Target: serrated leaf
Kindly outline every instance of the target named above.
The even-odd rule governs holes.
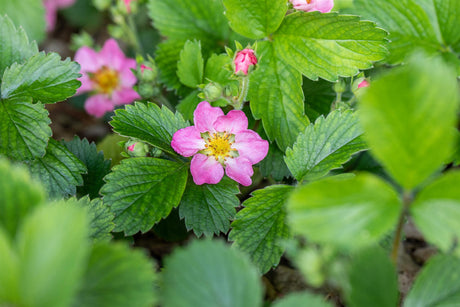
[[[365,149],[366,145],[361,137],[362,131],[355,113],[349,110],[344,112],[337,110],[332,112],[325,119],[322,115],[317,119],[314,125],[310,124],[298,137],[292,148],[288,148],[286,151],[285,161],[290,171],[298,181],[311,180],[317,179],[327,174],[330,170],[341,167],[345,163],[350,160],[352,155],[357,153]]]
[[[180,202],[179,213],[181,218],[185,218],[185,223],[188,230],[192,229],[198,237],[202,235],[208,236],[217,235],[221,232],[226,233],[229,229],[231,220],[233,219],[236,212],[235,208],[240,204],[239,200],[236,196],[239,192],[238,185],[231,179],[226,177],[217,184],[208,185],[210,184],[196,185],[190,180]]]
[[[318,295],[307,292],[299,292],[295,293],[291,293],[287,295],[282,298],[275,301],[272,306],[275,307],[297,307],[301,306],[318,307],[334,307],[331,303],[326,301],[326,299]]]
[[[0,16],[0,79],[2,78],[5,68],[16,62],[19,63],[23,63],[28,58],[39,52],[36,42],[29,43],[28,38],[23,28],[16,29],[13,23],[9,17],[3,16],[3,12]],[[14,3],[10,1],[3,1],[3,3]]]
[[[236,0],[222,0],[226,9],[226,16],[232,29],[236,32],[247,37],[254,39],[258,39],[266,37],[276,30],[280,25],[286,13],[287,9],[286,1],[282,0],[260,0],[256,1]]]
[[[373,62],[383,59],[386,54],[385,39],[387,35],[385,31],[379,28],[372,22],[360,20],[358,16],[344,15],[339,15],[335,13],[303,12],[297,12],[287,16],[276,33],[273,34],[273,44],[278,55],[287,63],[309,78],[315,81],[319,77],[331,81],[335,81],[340,77],[355,76],[360,70],[371,68]]]
[[[349,250],[358,249],[364,246],[377,243],[380,238],[395,227],[402,206],[397,193],[390,185],[374,175],[362,173],[354,177],[328,177],[297,188],[292,194],[287,204],[288,212],[288,223],[293,233],[305,236],[309,241],[331,245]]]
[[[457,247],[457,243],[460,238],[460,226],[458,222],[460,218],[460,191],[458,187],[460,183],[460,172],[456,171],[452,171],[443,175],[435,181],[420,191],[415,200],[410,206],[410,210],[413,220],[417,227],[423,234],[426,240],[435,245],[445,252],[452,252],[454,247],[457,255],[460,255],[460,251]]]
[[[283,151],[289,146],[293,144],[299,132],[303,131],[309,122],[304,113],[303,93],[301,88],[302,80],[301,74],[292,67],[286,64],[279,58],[270,42],[259,42],[258,47],[257,54],[260,60],[258,64],[258,68],[251,74],[250,81],[250,87],[248,95],[251,109],[255,118],[262,119],[264,129],[270,139],[276,141],[278,145]]]
[[[360,98],[360,109],[359,114],[362,125],[365,131],[365,137],[373,154],[384,166],[387,172],[402,186],[407,189],[413,188],[424,181],[444,163],[452,155],[455,138],[454,130],[459,99],[455,72],[445,65],[441,59],[426,57],[418,54],[411,59],[409,65],[393,70],[379,79],[374,80],[372,84]]]
[[[261,161],[258,164],[260,171],[264,177],[272,176],[275,181],[282,181],[284,177],[292,177],[291,173],[288,168],[284,160],[284,154],[278,147],[273,144],[269,148],[267,156]]]
[[[230,248],[220,241],[194,241],[184,249],[178,249],[169,257],[165,261],[165,269],[163,273],[163,305],[167,307],[173,306],[190,307],[198,306],[205,307],[212,307],[216,306],[225,307],[262,307],[262,288],[257,271],[250,263],[246,256],[238,251]]]
[[[81,83],[76,79],[80,76],[79,72],[80,68],[78,64],[67,59],[62,62],[59,55],[55,53],[46,54],[42,52],[27,59],[25,63],[21,64],[16,63],[6,69],[4,73],[1,85],[1,99],[22,99],[24,100],[32,98],[35,102],[39,101],[43,103],[54,103],[65,99],[75,94]]]
[[[45,153],[48,140],[52,133],[49,126],[50,122],[47,111],[41,103],[33,104],[28,101],[0,100],[0,153],[12,159],[21,161],[26,160],[31,160],[38,157],[43,157]]]
[[[76,186],[83,184],[82,174],[87,172],[85,165],[63,145],[50,137],[44,158],[38,158],[32,161],[29,165],[30,170],[34,177],[41,181],[45,187],[50,197],[54,198],[76,194]]]
[[[157,48],[156,53],[155,61],[158,67],[159,71],[159,80],[166,85],[168,89],[173,89],[177,90],[182,87],[184,87],[179,80],[179,78],[177,75],[177,63],[179,59],[180,53],[185,43],[185,40],[175,40],[169,39],[158,44]]]
[[[154,287],[153,282],[155,277],[154,266],[150,259],[141,250],[134,250],[121,243],[112,244],[102,243],[98,243],[93,247],[83,279],[79,291],[74,300],[73,306],[101,307],[108,306],[113,307],[136,306],[142,307],[153,306],[155,298]]]
[[[136,138],[145,141],[162,150],[171,154],[176,155],[170,144],[174,133],[178,130],[189,126],[180,113],[173,114],[167,107],[159,108],[155,103],[148,103],[146,104],[137,102],[133,105],[127,105],[125,109],[120,109],[115,111],[115,115],[110,123],[115,131],[121,135]]]
[[[70,141],[65,141],[63,142],[67,149],[75,155],[78,159],[84,163],[87,169],[87,174],[83,174],[83,186],[77,186],[77,194],[81,196],[87,195],[91,198],[95,198],[99,196],[99,191],[104,183],[103,178],[110,170],[111,163],[110,160],[105,160],[104,155],[102,151],[98,152],[94,142],[89,143],[87,139],[80,139],[77,135]]]
[[[289,194],[293,189],[293,186],[279,185],[273,185],[266,188],[254,191],[251,197],[242,204],[245,208],[238,212],[232,224],[232,230],[229,235],[229,240],[234,241],[233,246],[247,253],[263,274],[273,267],[277,265],[284,251],[282,241],[289,237],[288,227],[285,220],[286,214],[284,205]]]
[[[202,83],[203,79],[203,75],[204,63],[203,58],[201,52],[201,43],[198,41],[190,41],[190,40],[185,43],[183,48],[180,53],[179,58],[177,65],[177,74],[180,81],[188,87],[195,88]]]
[[[126,235],[131,235],[139,231],[145,232],[152,228],[152,226],[170,213],[173,207],[176,207],[179,203],[186,185],[188,170],[188,164],[178,163],[166,160],[151,158],[131,158],[122,161],[121,163],[113,168],[111,173],[107,175],[105,179],[107,183],[101,188],[101,194],[104,195],[104,202],[110,206],[112,211],[116,216],[114,221],[116,225],[115,231],[119,232],[124,231]]]
[[[206,63],[204,76],[205,82],[212,81],[224,86],[230,84],[234,84],[238,85],[238,81],[231,78],[232,74],[230,70],[225,69],[225,65],[231,65],[232,59],[226,54],[212,54]]]
[[[417,278],[405,300],[404,307],[454,306],[457,305],[460,300],[460,260],[452,255],[437,255],[430,259],[417,276]]]

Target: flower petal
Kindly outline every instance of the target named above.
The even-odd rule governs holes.
[[[237,110],[232,110],[226,115],[218,117],[214,124],[215,129],[220,132],[224,132],[225,131],[234,134],[243,131],[247,130],[248,126],[248,120],[246,116],[243,111]]]
[[[82,73],[82,77],[81,77],[77,79],[81,82],[81,86],[77,89],[76,95],[83,94],[81,93],[87,92],[93,90],[93,83],[90,79],[88,75],[86,73]]]
[[[117,90],[112,93],[112,103],[115,105],[127,104],[131,103],[135,100],[140,98],[139,94],[133,89],[131,88],[124,88]]]
[[[261,138],[257,133],[251,130],[248,130],[235,134],[235,142],[231,147],[238,150],[239,156],[245,157],[253,164],[257,163],[264,159],[268,152],[269,147],[269,143]]]
[[[213,125],[217,118],[224,115],[223,111],[217,107],[213,107],[206,101],[201,101],[198,105],[194,112],[194,123],[199,132],[204,132],[208,131],[215,132],[214,125]]]
[[[317,2],[316,0],[316,10],[317,10],[323,13],[326,13],[331,11],[334,5],[334,4],[333,0],[321,0],[323,1],[318,0]]]
[[[99,57],[101,61],[101,64],[114,69],[118,71],[125,65],[126,58],[123,52],[120,48],[116,40],[111,38],[106,41],[104,45],[99,54]]]
[[[81,73],[88,72],[96,72],[100,67],[98,59],[99,55],[92,49],[88,47],[84,46],[80,48],[79,48],[76,53],[74,59],[75,61],[79,63],[81,67],[80,71]]]
[[[89,115],[90,114],[99,117],[103,116],[106,112],[112,111],[114,108],[113,104],[109,98],[103,95],[93,95],[88,98],[85,103],[85,109]]]
[[[228,159],[226,163],[226,172],[227,176],[241,184],[245,186],[249,186],[252,182],[251,177],[253,174],[253,170],[251,162],[245,157],[240,156],[233,159]]]
[[[200,150],[205,149],[205,141],[201,137],[200,133],[194,126],[190,126],[179,130],[174,134],[171,143],[172,148],[181,155],[185,157],[189,157],[195,154]]]
[[[197,154],[192,158],[191,165],[191,173],[194,181],[196,185],[201,185],[205,183],[210,184],[217,184],[222,179],[224,174],[224,170],[221,164],[213,157],[209,157],[205,155],[201,154]]]
[[[131,87],[135,84],[136,84],[137,80],[136,76],[134,74],[131,69],[135,69],[136,68],[136,64],[135,60],[131,59],[125,59],[125,67],[121,68],[119,72],[120,84],[125,87]]]

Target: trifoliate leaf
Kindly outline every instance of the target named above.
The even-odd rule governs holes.
[[[365,149],[366,145],[361,137],[363,132],[358,122],[357,116],[351,111],[343,111],[337,110],[330,113],[327,118],[320,116],[316,121],[314,125],[310,124],[298,137],[296,142],[293,147],[286,150],[285,160],[287,165],[291,172],[298,181],[311,180],[317,179],[325,175],[331,170],[339,167],[349,160],[353,154]]]
[[[245,255],[238,251],[227,246],[223,242],[206,240],[192,242],[187,248],[177,250],[165,260],[165,269],[163,273],[163,306],[168,307],[172,306],[191,307],[197,306],[206,307],[232,307],[236,306],[243,307],[262,307],[262,288],[257,270],[251,264]]]
[[[183,48],[180,53],[179,60],[177,64],[177,74],[180,81],[188,87],[195,88],[202,83],[203,77],[204,61],[201,52],[201,45],[199,41],[192,41],[188,40],[185,44]]]
[[[203,234],[206,236],[211,236],[220,232],[226,233],[230,226],[230,220],[233,219],[236,212],[235,208],[240,204],[239,200],[236,196],[239,192],[238,185],[231,179],[226,177],[217,184],[211,184],[196,185],[190,180],[180,202],[179,213],[181,218],[185,218],[185,223],[188,230],[193,229],[194,233],[199,237]]]
[[[273,307],[296,307],[300,306],[319,307],[334,307],[331,303],[326,301],[326,299],[318,295],[307,292],[299,292],[295,293],[291,293],[278,300],[273,303]]]
[[[131,158],[123,160],[119,165],[114,167],[111,173],[107,175],[105,179],[108,182],[101,188],[101,194],[104,195],[104,202],[110,206],[112,211],[116,216],[114,221],[116,225],[115,231],[119,232],[124,231],[126,235],[131,235],[139,231],[145,232],[152,228],[152,226],[170,213],[173,207],[176,207],[179,203],[185,188],[188,174],[188,164],[179,163],[161,159],[151,158]]]
[[[38,158],[31,162],[29,165],[31,172],[35,177],[43,183],[50,197],[55,198],[62,196],[75,195],[76,193],[76,186],[83,184],[82,174],[87,172],[85,165],[61,143],[50,138],[49,141],[45,156],[42,158]]]
[[[243,203],[244,208],[238,212],[232,224],[232,230],[229,235],[229,240],[234,241],[233,246],[249,254],[251,259],[259,268],[261,273],[265,273],[271,268],[277,265],[284,251],[282,241],[288,238],[289,234],[287,225],[285,220],[286,214],[284,206],[289,193],[293,190],[293,186],[277,185],[273,185],[261,190],[253,191],[253,196]]]
[[[273,35],[273,44],[278,55],[287,63],[309,78],[315,81],[319,77],[331,81],[336,81],[338,77],[355,76],[360,70],[371,68],[373,62],[383,59],[386,54],[386,32],[376,26],[373,22],[361,21],[358,16],[344,15],[339,15],[335,13],[303,12],[297,12],[287,16],[277,31]]]

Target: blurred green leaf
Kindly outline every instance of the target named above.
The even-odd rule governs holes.
[[[169,39],[160,43],[159,43],[157,47],[155,61],[158,67],[159,71],[159,81],[165,84],[168,89],[173,89],[177,90],[181,87],[186,87],[182,85],[177,74],[177,63],[180,58],[180,51],[182,50],[186,40],[177,40]]]
[[[193,113],[197,106],[203,99],[199,98],[198,95],[199,91],[195,90],[190,93],[190,94],[180,101],[176,108],[183,116],[186,120],[193,120]]]
[[[192,41],[188,40],[185,44],[183,48],[180,53],[179,60],[177,64],[177,74],[180,81],[188,87],[195,88],[202,83],[203,79],[203,75],[204,63],[203,58],[201,52],[201,45],[199,41]]]
[[[301,306],[316,307],[334,307],[331,303],[326,301],[323,297],[319,296],[319,295],[306,292],[298,292],[296,293],[291,293],[282,298],[275,301],[272,307],[297,307]]]
[[[19,260],[16,253],[12,248],[12,242],[10,238],[11,236],[6,233],[2,227],[0,227],[0,269],[2,273],[0,276],[0,304],[4,306],[12,305],[16,303],[19,296],[18,289],[19,280],[18,282],[19,274]]]
[[[30,39],[40,42],[45,38],[45,10],[41,0],[24,0],[18,1],[4,0],[0,0],[0,10],[2,17],[6,15],[13,21],[17,28],[22,27],[25,31]],[[3,39],[3,35],[0,35],[1,39]],[[1,29],[4,26],[0,26]]]

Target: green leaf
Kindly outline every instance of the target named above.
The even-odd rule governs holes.
[[[104,183],[103,178],[110,170],[111,160],[105,160],[102,151],[98,152],[94,142],[89,143],[87,139],[81,139],[76,135],[72,140],[63,142],[67,149],[75,155],[78,159],[84,163],[89,173],[83,175],[83,186],[77,186],[77,194],[81,196],[87,195],[91,198],[99,197],[99,191]]]
[[[155,298],[154,287],[153,283],[155,277],[154,266],[150,259],[140,250],[134,250],[121,243],[112,244],[100,243],[94,246],[89,259],[87,268],[85,273],[78,293],[72,306],[102,307],[107,306],[113,307],[136,306],[142,307],[153,306]]]
[[[340,248],[349,249],[355,249],[378,242],[378,240],[395,226],[402,207],[398,195],[390,185],[374,175],[363,173],[353,177],[328,177],[297,188],[292,194],[287,204],[288,210],[288,223],[293,233],[302,235],[313,242],[335,245]]]
[[[455,248],[457,254],[460,254],[460,250],[457,243],[460,238],[460,226],[458,222],[460,218],[460,191],[458,187],[460,183],[460,172],[456,171],[452,171],[443,175],[435,181],[423,189],[417,196],[410,208],[410,212],[417,227],[423,234],[426,240],[440,248],[443,252],[448,252]]]
[[[334,13],[323,14],[318,12],[297,12],[286,17],[278,30],[273,36],[273,44],[278,55],[287,63],[309,78],[315,81],[319,77],[331,81],[336,81],[339,76],[345,77],[356,75],[360,70],[371,68],[373,62],[383,59],[386,54],[385,42],[386,32],[378,27],[374,23],[367,21],[360,21],[359,16],[343,15],[338,15]]]
[[[437,255],[430,259],[426,265],[418,275],[416,280],[405,301],[404,307],[454,306],[457,305],[460,300],[460,260],[452,255]]]
[[[280,299],[276,300],[272,306],[275,307],[296,307],[300,306],[319,307],[334,307],[331,303],[326,301],[323,297],[319,296],[319,295],[306,292],[298,292],[296,293],[291,293],[287,295]]]
[[[83,183],[82,173],[86,173],[87,169],[83,163],[63,145],[50,137],[45,156],[42,158],[38,158],[31,162],[29,165],[31,172],[36,178],[42,182],[48,192],[49,196],[55,198],[62,196],[76,195],[76,185],[82,185]]]
[[[269,149],[267,156],[261,161],[258,164],[260,171],[264,177],[272,176],[275,181],[282,181],[284,177],[292,177],[291,173],[288,168],[284,160],[284,154],[276,145],[272,144]]]
[[[38,157],[43,157],[46,150],[48,139],[51,135],[50,121],[47,110],[40,103],[32,104],[28,101],[0,100],[0,153],[12,159],[21,161],[26,160],[31,160]]]
[[[292,148],[288,148],[286,151],[285,161],[291,172],[298,181],[311,180],[317,179],[327,174],[330,170],[341,167],[345,163],[350,160],[352,155],[364,150],[366,146],[361,137],[363,132],[359,124],[358,119],[354,112],[337,110],[332,112],[325,119],[322,115],[317,119],[314,125],[310,124],[298,137]]]
[[[460,2],[456,0],[432,0],[435,11],[437,15],[437,20],[445,44],[454,47],[458,46],[460,42],[460,31],[457,30],[460,26],[460,21],[455,16],[460,16]],[[457,52],[460,50],[456,50]]]
[[[198,41],[192,41],[188,40],[185,44],[183,48],[180,53],[179,60],[177,64],[177,74],[180,81],[188,87],[195,88],[202,83],[203,77],[204,61],[201,52],[201,43]]]
[[[308,118],[312,121],[316,120],[320,115],[327,116],[331,110],[331,106],[336,98],[336,94],[332,87],[334,83],[321,79],[314,81],[307,78],[303,78],[303,82],[302,87],[304,92],[305,98],[305,112]],[[344,96],[342,93],[342,99]]]
[[[0,11],[2,16],[8,15],[17,27],[21,27],[25,29],[30,39],[40,42],[45,38],[45,11],[41,0],[24,0],[18,1],[0,0]],[[4,35],[0,35],[3,39]],[[1,24],[0,28],[2,28]]]
[[[119,232],[124,231],[126,235],[131,235],[139,231],[144,232],[148,231],[156,223],[161,219],[169,215],[171,209],[179,204],[186,185],[188,170],[188,164],[177,163],[171,161],[153,158],[130,158],[123,161],[112,169],[112,173],[108,174],[105,179],[107,183],[101,188],[101,194],[104,195],[104,202],[110,205],[112,211],[116,216],[114,221],[116,225],[115,231]]]
[[[204,77],[205,75],[205,82],[212,81],[220,84],[224,86],[226,85],[235,84],[238,86],[238,81],[231,78],[232,72],[224,67],[232,64],[232,58],[225,54],[212,54],[206,63]]]
[[[182,100],[180,102],[177,106],[176,108],[183,116],[186,120],[193,120],[193,115],[194,111],[199,103],[204,100],[197,96],[199,92],[200,91],[196,90],[192,92]]]
[[[19,63],[23,63],[27,59],[38,52],[38,48],[36,42],[29,43],[28,38],[23,28],[16,29],[12,21],[7,16],[3,16],[3,10],[0,16],[0,79],[2,78],[4,70],[9,66],[16,62]],[[14,2],[3,0],[2,3],[4,5],[8,3],[14,3]],[[18,6],[18,3],[14,4]]]
[[[18,257],[12,247],[11,241],[4,229],[0,227],[0,270],[3,274],[0,274],[0,301],[4,306],[8,306],[5,302],[9,302],[12,306],[16,300],[15,298],[19,297],[18,291],[19,265]]]
[[[147,142],[163,151],[176,155],[170,144],[174,133],[178,130],[189,126],[180,113],[175,114],[165,107],[159,108],[155,103],[148,103],[146,104],[137,102],[133,105],[128,105],[123,109],[116,110],[113,119],[110,123],[116,132],[122,135],[139,139]]]
[[[258,307],[262,306],[262,288],[257,271],[250,263],[246,256],[236,250],[230,248],[220,241],[193,241],[187,248],[177,250],[165,260],[165,269],[163,273],[163,306],[170,306],[193,307],[191,306],[212,307],[216,306],[225,307]]]
[[[208,185],[210,184],[196,185],[190,180],[180,202],[179,213],[181,218],[185,218],[185,223],[188,230],[193,229],[194,233],[199,237],[203,234],[206,236],[211,236],[215,233],[217,236],[220,232],[227,233],[230,226],[230,222],[234,217],[236,212],[235,208],[240,204],[238,197],[234,195],[239,193],[238,185],[231,179],[226,177],[217,184]]]
[[[23,219],[33,208],[42,203],[45,198],[45,194],[43,189],[36,181],[32,180],[29,173],[26,168],[12,165],[5,159],[0,159],[0,183],[0,228],[2,227],[12,237],[14,237],[19,224]]]
[[[155,61],[158,67],[159,71],[159,81],[165,84],[168,89],[180,89],[182,85],[177,74],[177,63],[180,57],[180,52],[183,48],[185,41],[183,40],[175,40],[169,39],[158,44],[156,54]]]
[[[244,208],[238,212],[232,224],[232,230],[229,235],[229,240],[234,241],[233,246],[245,252],[250,255],[251,259],[259,268],[261,273],[265,273],[271,268],[277,265],[284,251],[282,241],[288,238],[289,234],[285,219],[286,214],[284,206],[288,195],[293,189],[293,186],[279,185],[273,185],[266,188],[254,191],[253,196],[243,203]]]
[[[377,246],[373,246],[365,250],[359,252],[353,256],[349,276],[349,286],[346,292],[346,299],[350,307],[363,307],[367,306],[384,307],[393,307],[398,305],[398,281],[395,267],[384,250]]]
[[[286,13],[287,9],[286,0],[260,0],[256,1],[234,0],[223,0],[226,10],[226,15],[233,30],[238,33],[253,39],[260,39],[268,36],[279,27]]]
[[[441,59],[433,58],[427,58],[419,54],[412,58],[411,64],[394,70],[373,82],[372,84],[360,98],[360,110],[359,114],[369,146],[375,156],[384,166],[389,174],[402,186],[407,189],[413,188],[422,182],[442,165],[453,153],[455,138],[454,130],[458,105],[458,89],[455,72],[443,63]]]
[[[259,59],[258,68],[251,74],[250,81],[249,95],[250,105],[253,114],[256,119],[262,119],[264,129],[270,139],[276,141],[278,145],[283,151],[289,146],[293,144],[298,134],[305,129],[309,122],[307,117],[304,114],[303,92],[301,87],[302,81],[302,76],[296,69],[284,63],[278,56],[270,42],[259,42],[257,51]]]
[[[76,62],[72,62],[69,58],[62,62],[59,55],[55,53],[46,54],[42,52],[31,57],[23,64],[16,63],[6,69],[4,73],[1,88],[1,99],[15,98],[24,100],[31,98],[35,101],[39,101],[45,103],[54,103],[65,99],[75,94],[77,89],[81,83],[76,79],[80,76],[79,72],[80,68]]]

